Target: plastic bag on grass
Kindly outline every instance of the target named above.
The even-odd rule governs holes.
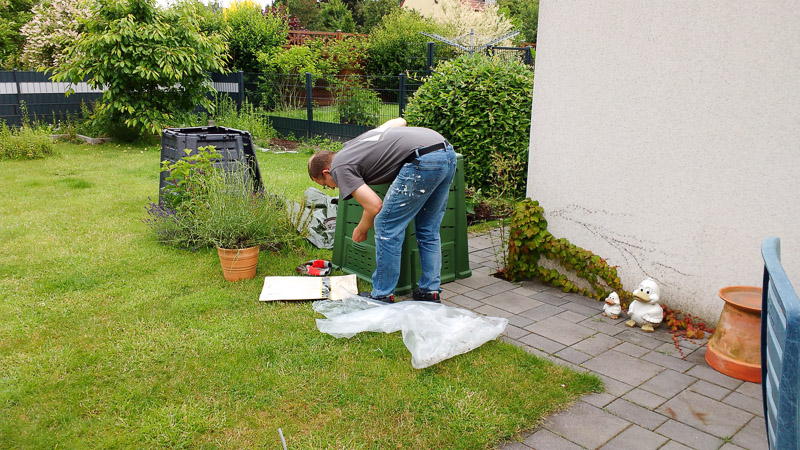
[[[401,330],[404,343],[412,354],[412,366],[417,369],[428,367],[451,357],[468,352],[499,336],[504,330],[509,320],[503,318],[482,316],[467,310],[429,302],[406,301],[388,305],[354,295],[338,301],[325,300],[313,302],[313,309],[326,316],[326,319],[317,319],[317,326],[320,331],[338,338],[349,338],[360,332],[368,331],[390,333]]]

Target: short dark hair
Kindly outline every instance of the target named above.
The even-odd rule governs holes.
[[[309,159],[308,166],[308,171],[309,175],[313,180],[321,179],[323,170],[330,169],[331,164],[335,155],[334,152],[327,150],[323,150],[316,153]]]

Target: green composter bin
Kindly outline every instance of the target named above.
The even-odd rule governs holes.
[[[469,264],[468,251],[463,156],[457,153],[457,167],[448,197],[447,208],[440,229],[442,256],[441,284],[472,276]],[[366,241],[358,243],[352,240],[353,231],[361,219],[363,208],[352,198],[338,204],[335,238],[332,259],[332,265],[350,274],[355,274],[360,278],[369,282],[376,266],[375,257],[374,230],[370,229]],[[411,292],[421,273],[414,223],[413,220],[407,228],[401,255],[401,270],[395,293],[400,295]],[[382,199],[390,186],[390,184],[370,186]]]

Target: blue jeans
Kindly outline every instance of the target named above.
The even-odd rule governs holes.
[[[374,225],[376,256],[376,269],[372,276],[373,289],[371,293],[375,298],[392,294],[399,280],[402,248],[406,229],[411,221],[415,218],[415,228],[422,272],[418,285],[419,289],[424,292],[439,292],[442,260],[440,235],[439,231],[446,208],[449,191],[456,167],[456,155],[451,145],[447,144],[446,148],[426,154],[403,166],[384,197],[382,209],[375,218]]]

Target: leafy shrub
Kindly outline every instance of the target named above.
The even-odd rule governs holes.
[[[371,31],[366,70],[369,75],[390,76],[395,76],[407,70],[418,71],[425,71],[425,48],[424,43],[431,39],[419,33],[423,31],[443,35],[449,35],[450,29],[431,20],[423,18],[414,10],[398,9],[383,17],[379,25]]]
[[[315,30],[318,28],[320,8],[319,9],[317,0],[284,0],[282,1],[277,1],[276,4],[284,4],[288,7],[289,13],[297,17],[301,24],[305,27],[311,30]]]
[[[167,173],[166,182],[161,195],[162,203],[172,209],[180,211],[195,211],[203,206],[206,199],[208,190],[207,183],[216,173],[212,163],[222,157],[213,146],[199,147],[194,155],[192,149],[185,149],[185,156],[174,162],[162,160],[161,171]]]
[[[307,31],[307,28],[303,26],[303,25],[298,17],[289,13],[289,8],[285,5],[273,5],[265,8],[263,14],[277,17],[287,25],[288,30]]]
[[[444,136],[464,155],[465,169],[465,180],[468,186],[491,192],[495,183],[492,155],[499,152],[514,159],[513,165],[518,168],[514,178],[522,182],[526,179],[530,129],[533,80],[533,72],[521,63],[479,56],[463,56],[458,59],[440,64],[433,75],[428,78],[411,99],[404,115],[410,125],[428,127],[436,130]]]
[[[366,87],[353,85],[348,79],[337,91],[336,108],[340,118],[341,123],[375,126],[379,126],[379,118],[381,101],[376,92]]]
[[[355,14],[355,18],[358,26],[361,32],[368,33],[376,26],[380,23],[383,17],[401,8],[396,0],[362,0],[357,3]]]
[[[312,80],[316,81],[325,73],[330,73],[332,67],[328,62],[321,58],[318,52],[308,46],[293,46],[287,49],[274,49],[269,53],[259,53],[259,59],[264,73],[261,77],[260,90],[262,94],[264,104],[277,105],[284,109],[294,109],[303,106],[305,99],[305,73],[312,73]]]
[[[511,20],[515,27],[520,33],[515,39],[516,42],[536,43],[537,37],[537,33],[539,6],[539,0],[498,0],[497,3],[502,13]]]
[[[185,2],[174,8],[162,10],[149,0],[92,0],[92,15],[86,25],[87,29],[70,48],[65,62],[54,70],[55,80],[79,83],[86,79],[93,88],[105,88],[102,99],[96,110],[94,120],[104,124],[114,137],[128,140],[142,134],[160,132],[163,123],[170,123],[177,111],[192,111],[198,104],[211,108],[210,100],[205,97],[211,89],[208,71],[221,71],[225,45],[221,36],[205,34],[199,30],[202,17],[197,13],[197,3]]]
[[[348,38],[332,40],[315,40],[309,41],[308,46],[315,50],[323,61],[325,61],[330,68],[328,73],[336,74],[343,70],[354,72],[362,72],[367,59],[369,40],[357,37],[348,37]]]
[[[4,122],[0,121],[0,160],[11,159],[33,159],[44,158],[53,154],[54,150],[52,140],[49,135],[49,129],[34,127],[29,124],[24,124],[18,128],[10,128]]]
[[[0,0],[0,68],[9,70],[20,67],[20,58],[25,40],[25,38],[20,31],[21,27],[30,20],[32,16],[31,9],[36,2],[32,0]]]
[[[225,10],[225,18],[230,30],[228,41],[230,59],[229,66],[235,70],[240,70],[246,72],[257,72],[261,68],[258,59],[258,54],[263,52],[268,53],[274,49],[278,49],[287,42],[288,34],[288,26],[280,17],[270,14],[263,14],[260,6],[251,1],[243,0],[234,2],[231,7]]]
[[[82,100],[79,113],[71,114],[67,114],[61,119],[56,117],[54,112],[53,123],[57,125],[54,131],[59,134],[66,135],[67,140],[78,142],[78,135],[93,137],[105,137],[109,136],[108,130],[102,128],[98,122],[92,119],[94,107],[94,103],[88,104]]]
[[[352,13],[341,0],[330,0],[323,4],[320,10],[319,17],[319,24],[322,31],[334,32],[339,30],[343,32],[350,33],[355,32],[355,22],[353,18]]]

